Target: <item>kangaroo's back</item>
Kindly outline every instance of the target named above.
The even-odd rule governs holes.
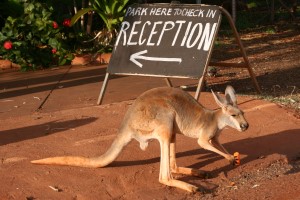
[[[146,132],[151,132],[155,127],[161,124],[167,124],[172,123],[172,126],[174,126],[176,132],[188,135],[190,131],[196,129],[199,124],[199,120],[205,111],[202,105],[197,102],[192,96],[182,90],[177,88],[167,87],[158,88],[152,89],[140,95],[126,113],[121,129],[130,127],[136,130],[142,130],[146,135]]]
[[[164,107],[173,108],[179,115],[182,110],[187,111],[191,111],[191,112],[195,110],[198,111],[204,108],[203,107],[203,106],[196,101],[192,96],[182,90],[178,88],[168,87],[161,87],[159,88],[155,88],[148,91],[144,93],[136,99],[136,100],[133,105],[133,107],[147,106],[152,107]]]

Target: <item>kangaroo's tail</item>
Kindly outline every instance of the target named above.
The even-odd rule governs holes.
[[[52,157],[38,160],[34,160],[30,162],[34,164],[56,165],[64,165],[71,166],[86,167],[95,168],[102,167],[106,166],[115,160],[121,152],[124,147],[132,140],[130,134],[125,134],[121,132],[113,142],[111,146],[107,151],[107,152],[102,155],[98,157],[91,158],[72,156],[56,157]]]

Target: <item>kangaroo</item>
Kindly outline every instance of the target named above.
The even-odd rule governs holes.
[[[67,156],[63,157],[54,157],[31,161],[31,163],[38,164],[62,165],[97,168],[106,166],[115,160],[124,148],[132,139],[136,139],[140,144],[140,149],[145,150],[148,145],[149,140],[156,139],[159,141],[161,152],[160,165],[159,182],[168,186],[176,187],[191,192],[195,192],[200,191],[200,188],[182,181],[173,179],[172,173],[177,173],[202,177],[206,176],[204,172],[198,169],[179,167],[176,164],[175,146],[176,138],[176,133],[185,135],[197,139],[199,145],[203,148],[219,154],[233,164],[235,161],[235,157],[229,153],[219,142],[218,138],[221,130],[226,126],[229,126],[240,131],[246,131],[249,125],[245,119],[242,111],[238,108],[234,89],[228,85],[225,91],[225,99],[212,91],[214,99],[221,109],[215,110],[210,110],[205,108],[190,95],[179,88],[165,87],[152,89],[139,96],[128,110],[121,125],[119,132],[116,138],[109,149],[102,156],[91,158]]]

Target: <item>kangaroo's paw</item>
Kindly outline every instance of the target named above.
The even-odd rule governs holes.
[[[159,180],[159,182],[165,185],[173,187],[179,188],[192,193],[201,192],[202,192],[201,188],[195,186],[185,182],[177,180],[171,179],[167,180]]]
[[[187,175],[195,176],[201,178],[207,178],[211,175],[208,172],[201,170],[193,168],[177,167],[174,169],[172,169],[172,173],[182,174]]]

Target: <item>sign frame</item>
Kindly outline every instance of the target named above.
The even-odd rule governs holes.
[[[202,73],[198,77],[182,76],[174,75],[154,74],[148,73],[144,74],[138,73],[124,73],[112,72],[108,66],[98,99],[97,103],[98,105],[102,104],[103,99],[107,86],[109,79],[110,74],[117,75],[125,75],[146,76],[150,76],[166,78],[165,79],[168,86],[172,87],[172,84],[170,78],[195,78],[199,79],[195,95],[195,99],[199,100],[200,92],[203,87],[205,79],[207,72],[208,66],[228,67],[241,68],[247,68],[250,75],[255,88],[258,93],[261,93],[261,91],[255,76],[253,72],[245,50],[243,46],[239,35],[236,29],[233,21],[230,14],[223,8],[219,6],[213,6],[218,8],[220,12],[217,26],[217,30],[214,33],[211,44],[207,53],[205,63],[204,61],[204,66],[198,66],[202,68]],[[245,63],[235,63],[213,62],[210,61],[214,42],[218,32],[222,14],[226,17],[229,23],[241,52],[244,62]],[[180,6],[189,5],[200,5],[198,4],[175,4]],[[115,61],[113,59],[114,52],[110,63]],[[155,5],[155,4],[140,4],[143,5]],[[207,6],[208,5],[200,4],[203,6]],[[174,5],[173,3],[168,5]],[[136,64],[138,63],[132,62]],[[156,4],[157,5],[161,4]]]
[[[201,76],[213,46],[216,34],[219,28],[222,16],[218,6],[212,5],[182,4],[135,4],[128,7],[118,33],[112,54],[111,60],[106,71],[111,74],[122,75],[133,75],[163,77],[184,78],[190,78],[199,79]]]

